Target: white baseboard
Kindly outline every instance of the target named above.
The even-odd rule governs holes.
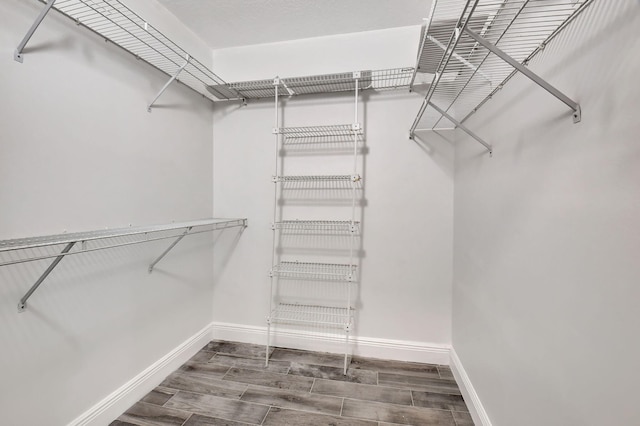
[[[211,324],[209,324],[170,352],[154,363],[125,384],[92,407],[69,424],[69,426],[102,425],[107,425],[154,388],[169,374],[177,369],[212,339]]]
[[[474,422],[478,426],[493,426],[483,406],[481,401],[472,384],[454,348],[451,348],[451,368],[455,379],[459,386],[463,396]]]
[[[354,355],[386,359],[448,365],[450,361],[450,346],[441,344],[354,336],[349,337],[350,352]],[[277,333],[272,333],[270,345],[323,352],[344,353],[344,334],[320,333],[300,330],[284,329],[278,329]],[[212,334],[214,339],[260,344],[266,344],[267,327],[216,322],[212,324]]]

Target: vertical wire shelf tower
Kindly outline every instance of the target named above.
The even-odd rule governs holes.
[[[269,313],[267,320],[267,338],[265,364],[268,366],[273,324],[328,328],[344,331],[344,363],[343,374],[346,374],[349,362],[349,334],[354,325],[353,285],[357,283],[356,240],[360,233],[360,222],[356,220],[356,208],[358,191],[361,187],[362,179],[358,172],[358,144],[362,139],[363,131],[358,119],[358,101],[361,72],[353,72],[354,92],[354,120],[352,124],[327,125],[304,127],[280,127],[279,98],[284,95],[278,92],[282,82],[279,78],[274,79],[275,102],[275,125],[273,131],[275,142],[275,165],[273,178],[274,188],[273,213],[272,268],[269,274],[270,280]],[[320,141],[337,137],[353,143],[353,166],[351,174],[333,175],[284,176],[279,174],[280,166],[279,155],[286,141]],[[296,188],[310,188],[317,189],[328,188],[349,190],[351,195],[351,216],[349,220],[283,220],[278,218],[279,197],[282,197],[284,185],[292,185]],[[278,233],[287,231],[307,236],[322,235],[336,235],[349,236],[348,263],[318,263],[280,260],[278,253]],[[318,300],[308,303],[282,301],[279,288],[283,279],[290,279],[340,283],[343,296],[341,303],[322,303]],[[285,91],[284,96],[291,95]]]

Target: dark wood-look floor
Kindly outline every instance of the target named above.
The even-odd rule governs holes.
[[[346,376],[342,374],[343,357],[338,355],[278,348],[273,349],[268,367],[264,366],[264,346],[222,341],[212,341],[179,369],[166,378],[160,385],[113,422],[110,426],[138,425],[217,426],[265,425],[272,426],[301,425],[322,426],[373,426],[416,425],[473,426],[472,420],[449,367],[445,366],[354,357]]]

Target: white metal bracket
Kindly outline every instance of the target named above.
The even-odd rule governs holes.
[[[361,176],[356,174],[357,175],[352,175],[351,177],[351,181],[354,183],[361,181]]]
[[[352,124],[352,130],[353,132],[357,132],[361,130],[362,128],[360,123],[356,123]]]
[[[354,72],[353,73],[353,78],[356,79],[360,79],[361,77],[361,71],[356,71]]]
[[[192,227],[189,227],[157,258],[150,265],[147,272],[151,273],[156,264],[165,257],[168,252],[176,245],[191,231]]]
[[[178,78],[179,74],[183,71],[190,61],[190,57],[187,53],[185,63],[181,66],[169,80],[162,88],[151,102],[148,104],[147,109],[148,112],[152,112],[152,108],[154,104],[167,88],[172,83]]]
[[[23,55],[22,53],[25,47],[31,38],[54,4],[56,0],[49,0],[34,22],[29,30],[14,52],[14,60],[21,63],[23,62]]]
[[[76,242],[69,242],[62,251],[59,256],[57,256],[51,264],[40,277],[35,283],[28,291],[20,300],[18,304],[18,312],[25,312],[27,305],[27,301],[31,296],[65,256],[69,252]]]
[[[464,131],[466,133],[485,147],[488,151],[491,157],[493,149],[491,145],[486,142],[480,137],[465,126],[453,117],[443,110],[436,105],[429,101],[428,104],[433,108],[439,113],[453,123],[457,127]]]
[[[524,75],[564,103],[573,110],[573,122],[577,123],[581,121],[581,109],[579,104],[571,99],[563,93],[536,74],[524,65],[520,63],[503,51],[485,39],[468,28],[465,28],[465,32],[473,39]]]

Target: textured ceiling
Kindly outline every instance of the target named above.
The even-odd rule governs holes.
[[[214,49],[340,34],[376,30],[414,25],[420,25],[429,13],[431,0],[158,0]]]

